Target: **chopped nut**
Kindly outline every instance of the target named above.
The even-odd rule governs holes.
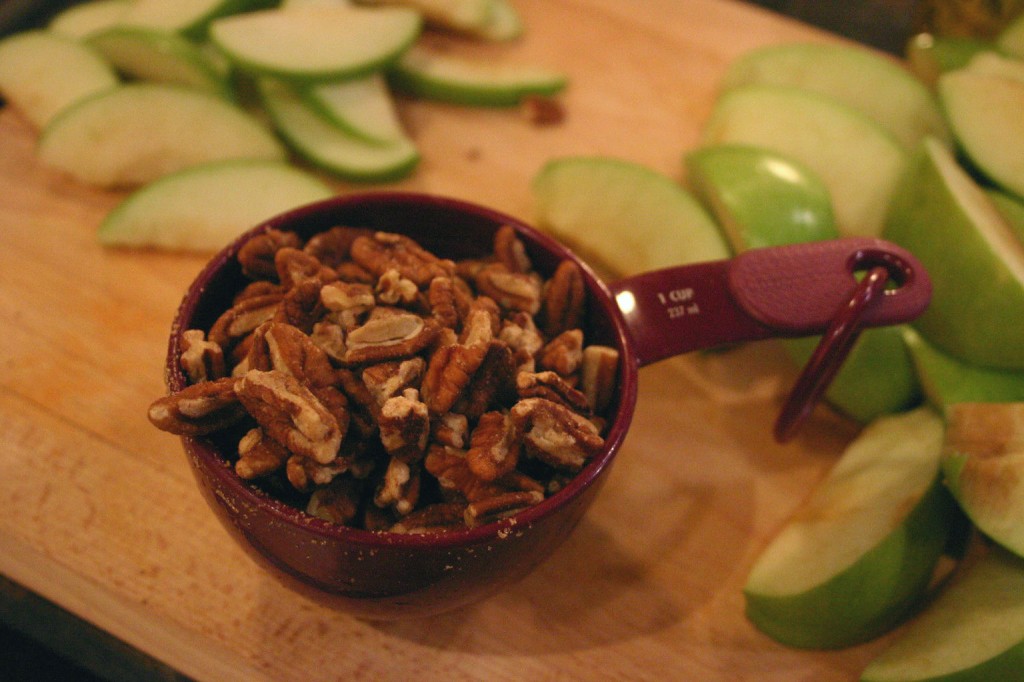
[[[430,419],[426,405],[419,400],[418,390],[409,388],[402,395],[389,398],[382,405],[378,424],[381,441],[387,451],[393,458],[405,462],[417,461],[423,457],[430,432]]]
[[[461,449],[467,445],[467,437],[469,433],[469,425],[468,418],[463,414],[449,412],[438,417],[432,424],[432,440],[437,443]]]
[[[527,454],[554,467],[571,471],[580,471],[587,461],[604,447],[604,441],[593,423],[565,406],[542,398],[527,398],[514,405],[510,413],[518,428],[522,431]]]
[[[419,295],[419,289],[415,282],[402,276],[398,269],[392,268],[384,271],[379,278],[375,289],[378,301],[387,305],[396,305],[400,304],[409,305],[415,302]]]
[[[392,458],[376,491],[374,498],[374,502],[378,507],[385,508],[389,507],[400,516],[410,513],[417,503],[420,489],[420,469],[419,464],[404,462],[396,458]]]
[[[205,339],[204,331],[196,329],[183,332],[181,338],[182,352],[180,358],[180,365],[192,384],[224,377],[226,370],[224,355],[223,351],[219,345]]]

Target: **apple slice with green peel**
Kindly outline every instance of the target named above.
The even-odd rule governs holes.
[[[490,20],[493,8],[493,0],[358,0],[359,4],[374,6],[384,6],[388,5],[408,7],[421,13],[428,24],[438,27],[458,31],[474,31],[482,29]]]
[[[1019,680],[1024,669],[1024,560],[992,547],[987,553],[963,568],[953,581],[920,616],[910,623],[894,642],[866,667],[861,676],[861,682],[990,682]]]
[[[313,85],[302,91],[304,98],[314,109],[351,135],[372,143],[389,144],[399,140],[405,136],[405,131],[398,117],[392,96],[382,75],[375,73],[368,76],[341,81]]]
[[[468,31],[472,35],[482,39],[500,42],[513,40],[520,37],[525,29],[523,20],[518,11],[508,0],[492,0],[492,8],[490,17],[487,23],[478,29]]]
[[[37,128],[42,129],[59,113],[74,103],[95,93],[115,88],[120,82],[114,70],[96,51],[72,38],[42,30],[35,30],[18,33],[0,41],[0,95],[16,108]]]
[[[899,62],[864,48],[841,44],[805,43],[784,43],[751,50],[731,63],[722,81],[725,90],[752,84],[762,84],[798,87],[832,97],[867,115],[887,129],[908,151],[912,151],[926,134],[950,142],[949,130],[933,93]]]
[[[996,43],[1001,50],[1018,58],[1024,59],[1024,13],[1015,19],[1002,30],[996,38]]]
[[[569,82],[564,74],[544,68],[517,64],[491,64],[438,51],[420,43],[407,50],[389,70],[389,81],[396,89],[409,95],[457,104],[476,106],[514,106],[530,95],[551,96],[563,90]]]
[[[912,324],[930,343],[963,362],[989,367],[1024,370],[1024,326],[1013,322],[1024,308],[1024,247],[985,193],[959,165],[951,152],[938,142],[927,140],[911,164],[893,198],[883,236],[914,253],[930,274],[933,286],[933,296],[928,309]]]
[[[120,23],[128,25],[144,26],[178,32],[193,38],[198,38],[204,36],[209,24],[217,18],[266,7],[275,3],[268,0],[175,0],[171,2],[164,0],[133,0],[129,9],[121,18]]]
[[[286,151],[269,130],[245,112],[219,97],[184,87],[142,83],[135,83],[118,87],[80,101],[60,114],[42,131],[38,144],[39,158],[48,166],[66,172],[82,182],[109,187],[133,186],[148,183],[168,173],[201,163],[236,158],[284,160]]]
[[[914,363],[925,397],[937,409],[944,413],[953,405],[964,402],[1009,402],[1024,401],[1024,372],[991,369],[968,364],[954,358],[936,348],[910,327],[900,327]]]
[[[1024,242],[1024,201],[1001,191],[991,189],[986,192],[1000,214],[1005,220],[1020,241]]]
[[[1024,82],[1024,60],[1013,57],[1005,56],[991,50],[980,52],[972,57],[965,67],[975,72],[986,73]]]
[[[910,70],[927,85],[933,87],[942,73],[965,67],[976,54],[996,49],[991,41],[979,38],[956,36],[940,36],[929,33],[920,33],[913,36],[908,42],[906,49],[906,58]]]
[[[226,97],[230,97],[231,91],[224,73],[216,62],[197,44],[177,33],[155,28],[132,26],[116,26],[93,33],[85,41],[100,53],[121,73],[134,78],[154,82],[183,85]]]
[[[47,26],[50,31],[78,39],[83,39],[93,33],[110,27],[119,23],[132,4],[132,0],[92,0],[79,4],[71,5],[54,16]]]
[[[943,553],[956,508],[939,481],[939,461],[943,435],[942,419],[925,407],[901,414],[884,417],[866,427],[791,519],[756,560],[744,589],[747,616],[758,628],[781,643],[802,648],[840,648],[877,637],[908,617],[925,597],[936,566]]]
[[[982,533],[1012,552],[1024,558],[1024,402],[976,402],[952,404],[948,411],[942,466],[947,486],[968,517]]]
[[[238,67],[259,75],[274,76],[295,80],[336,80],[366,75],[391,63],[413,44],[421,32],[422,18],[418,13],[404,7],[366,8],[344,5],[311,4],[295,7],[271,9],[234,15],[216,20],[210,25],[209,37]]]
[[[146,247],[181,251],[212,252],[220,249],[243,231],[277,214],[310,203],[328,198],[334,194],[328,185],[313,175],[282,162],[238,160],[198,165],[163,177],[131,194],[106,216],[98,232],[99,241],[107,246]]]
[[[839,238],[828,189],[817,175],[804,165],[788,157],[763,148],[744,145],[726,144],[698,149],[686,155],[684,161],[689,186],[722,228],[735,253],[749,249]]]
[[[958,143],[973,164],[992,181],[1018,196],[1024,196],[1024,115],[1024,81],[970,68],[944,73],[938,80],[938,91]]]
[[[729,90],[718,99],[703,132],[702,146],[732,143],[760,146],[796,159],[817,174],[828,187],[840,232],[846,235],[875,236],[881,231],[884,214],[895,186],[906,166],[907,154],[895,138],[868,116],[830,97],[795,87],[768,85],[747,85]]]
[[[280,134],[294,150],[310,162],[344,179],[361,182],[394,180],[409,174],[419,161],[420,156],[416,146],[405,136],[386,144],[371,143],[352,135],[312,109],[291,86],[281,81],[264,78],[257,82],[264,105]]]
[[[537,224],[574,247],[582,255],[607,272],[627,275],[681,264],[722,259],[730,256],[730,250],[719,229],[694,196],[668,177],[645,166],[624,160],[605,157],[566,157],[552,160],[545,164],[531,182]]]
[[[863,331],[847,356],[840,370],[829,385],[824,397],[829,404],[840,412],[861,423],[867,423],[886,414],[892,414],[912,408],[921,402],[922,392],[915,366],[898,327],[883,327]],[[784,348],[797,365],[802,367],[809,361],[819,341],[817,337],[782,339]]]

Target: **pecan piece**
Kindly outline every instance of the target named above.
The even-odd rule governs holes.
[[[308,334],[312,331],[313,327],[325,315],[325,308],[321,302],[320,295],[321,286],[319,281],[315,279],[301,281],[286,292],[272,320],[283,322],[293,326]]]
[[[283,293],[278,293],[246,298],[226,311],[214,322],[208,333],[208,340],[217,344],[223,349],[227,350],[254,331],[258,327],[265,322],[273,318],[284,295]]]
[[[240,248],[237,259],[242,269],[243,274],[252,279],[277,279],[277,271],[274,260],[277,251],[282,248],[300,246],[300,239],[295,233],[282,231],[274,229],[268,229],[265,233],[256,236],[249,240]]]
[[[336,374],[326,354],[309,337],[296,327],[281,322],[272,322],[260,328],[250,353],[250,369],[273,369],[289,374],[310,387],[325,387],[333,385],[336,381]],[[270,363],[269,368],[253,359],[265,351]],[[262,351],[264,344],[266,350]]]
[[[180,365],[185,372],[192,384],[224,377],[226,372],[225,360],[222,348],[216,343],[206,340],[204,331],[196,329],[184,331],[181,337],[182,352],[180,358]]]
[[[239,457],[234,468],[237,475],[241,478],[247,480],[258,478],[279,470],[287,461],[290,455],[287,449],[275,440],[266,437],[261,428],[257,427],[248,431],[239,442],[238,449]]]
[[[546,343],[537,328],[532,317],[525,313],[516,313],[504,321],[499,333],[499,339],[505,342],[513,350],[515,363],[518,371],[534,371],[536,364],[536,356]]]
[[[415,507],[418,501],[421,481],[419,464],[404,462],[396,458],[392,458],[376,490],[374,497],[375,505],[382,508],[390,508],[399,515],[403,516],[411,512]]]
[[[450,277],[435,277],[430,283],[427,290],[427,303],[434,318],[443,328],[457,329],[469,307],[469,296],[456,284],[456,280]]]
[[[338,324],[328,321],[321,321],[314,324],[309,339],[326,354],[329,359],[341,363],[344,358],[346,350],[344,329]]]
[[[250,370],[236,383],[235,392],[242,403],[268,436],[279,442],[295,454],[310,458],[322,464],[329,464],[337,456],[343,434],[337,420],[309,390],[291,375],[275,370],[266,371]]]
[[[496,231],[494,239],[494,254],[497,261],[505,266],[509,271],[519,273],[529,273],[532,269],[532,265],[523,243],[519,238],[515,229],[509,225],[504,225]]]
[[[305,252],[314,257],[327,267],[335,268],[349,261],[352,242],[359,236],[372,235],[372,231],[367,229],[343,226],[336,226],[330,229],[312,236],[303,248]]]
[[[576,372],[582,359],[583,341],[584,341],[583,332],[579,329],[572,329],[562,333],[547,343],[540,352],[538,358],[538,364],[540,368],[554,371],[563,376],[568,376]]]
[[[522,434],[526,454],[557,468],[572,471],[578,471],[605,446],[595,424],[561,404],[542,398],[527,398],[517,403],[510,412]]]
[[[520,446],[519,433],[515,423],[507,413],[492,411],[482,415],[472,433],[469,449],[466,454],[466,461],[473,474],[484,481],[493,481],[512,471],[518,462]]]
[[[362,372],[362,380],[379,405],[383,405],[386,400],[400,394],[408,388],[416,388],[426,366],[426,361],[421,357],[417,356],[409,359],[381,363],[367,367]]]
[[[474,421],[494,406],[508,406],[514,401],[516,394],[515,382],[516,370],[514,354],[507,344],[494,338],[489,342],[484,358],[476,372],[474,372],[458,406],[458,410]]]
[[[585,348],[582,355],[581,378],[582,389],[594,413],[601,414],[605,412],[612,401],[617,381],[617,372],[619,360],[619,352],[615,349],[607,346],[597,345],[590,345]]]
[[[287,289],[303,282],[311,280],[319,282],[321,285],[336,280],[337,276],[333,269],[325,267],[318,259],[306,252],[294,247],[285,247],[278,250],[274,256],[275,267],[279,281]]]
[[[540,310],[542,286],[539,277],[533,273],[514,272],[502,263],[494,263],[484,267],[477,273],[474,281],[480,293],[494,300],[504,309],[514,311],[522,311],[534,315]]]
[[[245,416],[245,410],[236,398],[234,389],[236,380],[230,377],[194,384],[174,393],[158,399],[152,403],[148,411],[148,418],[157,428],[177,435],[190,436],[206,435],[235,424]]]
[[[508,492],[471,502],[467,505],[464,514],[464,520],[467,526],[472,528],[508,518],[544,500],[544,493],[536,491],[527,492]]]
[[[379,278],[388,269],[396,269],[402,277],[413,281],[417,287],[424,287],[435,277],[453,275],[455,265],[450,261],[440,259],[420,246],[416,241],[406,236],[387,232],[377,232],[371,237],[365,236],[357,237],[353,242],[351,248],[351,258]]]
[[[541,311],[544,331],[549,338],[553,338],[566,331],[581,327],[584,320],[585,310],[586,292],[582,272],[576,263],[565,259],[558,267],[545,287]]]
[[[465,502],[439,502],[422,507],[410,513],[389,528],[390,532],[414,534],[425,534],[442,532],[464,527],[464,520]]]
[[[337,458],[329,464],[320,464],[306,457],[296,455],[292,455],[287,459],[285,471],[288,481],[295,489],[301,492],[307,492],[318,486],[326,485],[348,470],[349,462],[341,458]]]
[[[516,387],[518,394],[521,398],[541,397],[563,405],[586,417],[591,416],[591,406],[590,402],[585,394],[571,385],[558,373],[551,371],[543,371],[537,373],[521,372],[516,375]]]
[[[465,415],[453,412],[449,412],[440,416],[432,422],[432,442],[461,449],[466,446],[469,432],[469,421]]]
[[[419,289],[415,282],[402,276],[399,270],[394,268],[389,268],[382,273],[378,279],[375,289],[377,300],[381,303],[388,305],[410,305],[418,300]]]
[[[426,319],[411,313],[402,312],[370,319],[348,333],[345,363],[356,364],[382,361],[411,356],[426,348],[438,334],[439,327],[433,319]]]
[[[307,503],[306,512],[315,517],[341,525],[349,525],[357,516],[359,509],[363,486],[361,482],[346,476],[338,476],[324,487],[319,488],[314,491]]]
[[[373,309],[376,304],[372,286],[363,283],[341,282],[333,282],[322,287],[320,291],[320,299],[324,306],[335,314],[336,321],[346,330],[356,327],[364,314]]]
[[[381,442],[392,458],[405,462],[417,461],[423,457],[430,432],[430,419],[426,405],[419,400],[418,390],[409,388],[400,395],[389,398],[382,405],[378,424]]]

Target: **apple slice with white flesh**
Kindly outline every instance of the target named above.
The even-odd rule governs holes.
[[[94,33],[84,40],[102,55],[121,73],[133,78],[147,81],[181,85],[206,91],[220,96],[229,97],[231,92],[226,76],[217,63],[195,43],[177,33],[161,29],[133,26],[116,26]]]
[[[972,57],[964,67],[975,72],[986,73],[1024,82],[1024,60],[1003,55],[991,50],[980,52]]]
[[[44,164],[67,173],[85,183],[108,187],[123,187],[145,184],[171,172],[204,162],[237,158],[284,160],[286,151],[269,130],[245,112],[219,97],[184,87],[144,83],[136,83],[118,87],[80,101],[57,116],[40,134],[37,153]]]
[[[53,117],[74,103],[95,93],[111,89],[120,83],[114,70],[96,51],[72,38],[42,30],[17,33],[0,41],[0,95],[23,114],[38,130],[45,127]]]
[[[1004,219],[1020,241],[1024,243],[1024,200],[1018,198],[995,189],[991,189],[986,192],[997,210]]]
[[[331,188],[317,177],[283,162],[267,161],[232,160],[199,165],[165,176],[132,193],[108,214],[99,228],[99,242],[107,246],[142,247],[209,253],[218,250],[245,230],[272,216],[303,205],[328,198],[334,194]]]
[[[1024,401],[1024,372],[990,369],[965,363],[942,352],[909,326],[900,327],[914,364],[926,399],[938,410],[944,413],[958,402],[1009,402]]]
[[[388,144],[399,140],[406,135],[398,116],[393,98],[382,75],[375,73],[368,76],[340,81],[313,85],[305,89],[301,93],[312,108],[352,135],[371,143]]]
[[[1024,402],[977,402],[953,404],[948,411],[942,466],[947,486],[968,517],[982,533],[1005,548],[1024,558]]]
[[[730,250],[719,229],[695,197],[667,176],[635,162],[606,157],[566,157],[551,160],[544,165],[531,182],[537,224],[574,247],[579,253],[606,272],[627,275],[681,264],[722,259],[730,256]]]
[[[770,85],[748,85],[728,90],[717,100],[703,132],[702,146],[730,143],[748,144],[767,148],[795,159],[813,170],[829,188],[840,232],[845,235],[876,236],[881,231],[885,210],[907,162],[907,154],[894,137],[868,116],[830,97],[794,87]]]
[[[131,6],[133,0],[91,0],[78,4],[71,5],[54,16],[47,26],[50,31],[78,39],[83,39],[96,32],[118,24]]]
[[[959,165],[950,151],[938,142],[926,140],[910,166],[894,196],[882,236],[913,252],[930,274],[934,292],[929,308],[912,324],[926,339],[941,350],[966,363],[995,368],[1024,370],[1024,325],[1013,322],[1024,307],[1024,247],[987,195]]]
[[[433,26],[458,31],[473,31],[482,29],[490,20],[493,7],[493,0],[358,0],[359,4],[374,6],[384,6],[389,5],[406,7],[421,13],[427,23]]]
[[[732,62],[722,80],[724,90],[751,84],[765,84],[797,87],[830,96],[864,113],[887,129],[908,151],[912,151],[926,134],[951,143],[948,128],[933,93],[899,62],[865,48],[842,44],[808,43],[785,43],[753,49]]]
[[[937,84],[939,95],[958,143],[975,167],[998,185],[1019,196],[1024,196],[1024,115],[1024,80],[969,67],[943,74]]]
[[[386,144],[372,143],[354,136],[311,108],[289,83],[263,77],[257,83],[265,107],[280,134],[295,151],[311,163],[340,177],[351,181],[362,182],[396,180],[410,173],[420,159],[417,147],[406,137],[400,137]]]
[[[291,80],[336,80],[366,75],[392,62],[416,40],[422,28],[422,17],[412,9],[393,7],[367,8],[344,5],[306,4],[300,6],[262,10],[220,18],[210,24],[209,39],[240,68],[258,75],[279,77]]]
[[[492,0],[492,7],[490,17],[487,23],[480,28],[469,31],[471,35],[482,39],[499,42],[514,40],[523,34],[525,27],[521,16],[516,8],[511,4],[510,0]]]
[[[1024,668],[1024,560],[994,547],[962,569],[949,586],[862,672],[861,682],[1008,682],[1021,679],[1021,672]]]
[[[725,144],[701,148],[687,154],[684,159],[689,187],[710,212],[724,231],[734,252],[738,253],[748,249],[838,238],[831,198],[827,188],[816,173],[795,160],[767,149],[746,145]]]
[[[982,52],[991,51],[995,47],[991,41],[979,38],[958,36],[941,36],[928,33],[920,33],[913,36],[908,42],[906,49],[906,58],[910,70],[928,86],[933,87],[941,74],[950,71],[965,67],[974,56]]]
[[[829,649],[845,647],[877,637],[907,618],[922,602],[944,550],[957,509],[939,481],[939,461],[943,435],[942,419],[925,407],[882,418],[867,426],[754,563],[744,589],[747,616],[755,626],[779,642],[799,648]]]
[[[519,64],[494,64],[442,52],[420,43],[407,50],[388,70],[389,82],[399,91],[416,97],[472,106],[514,106],[529,96],[552,96],[563,90],[569,82],[564,74],[544,68]]]

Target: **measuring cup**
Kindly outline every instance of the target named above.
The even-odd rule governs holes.
[[[588,300],[586,342],[613,346],[620,352],[615,400],[607,415],[606,446],[562,490],[511,518],[475,528],[435,534],[378,533],[339,526],[305,514],[238,478],[229,463],[237,441],[183,437],[184,450],[205,498],[223,524],[257,562],[290,587],[362,617],[391,619],[433,614],[475,602],[528,573],[569,535],[597,494],[626,435],[636,404],[639,368],[671,356],[703,348],[773,337],[828,333],[839,312],[856,305],[857,273],[882,268],[895,283],[856,315],[861,324],[871,326],[906,322],[924,311],[931,293],[926,271],[907,251],[875,239],[842,240],[747,252],[731,260],[668,268],[605,284],[565,246],[512,217],[463,201],[413,193],[368,193],[334,198],[277,216],[247,232],[212,259],[189,288],[176,315],[169,340],[166,375],[171,392],[188,385],[179,365],[182,331],[194,328],[208,329],[246,282],[235,257],[244,242],[270,228],[297,232],[304,239],[339,224],[407,234],[435,254],[452,259],[479,257],[492,251],[494,231],[505,224],[515,227],[536,270],[548,277],[563,259],[575,260],[583,272]]]

